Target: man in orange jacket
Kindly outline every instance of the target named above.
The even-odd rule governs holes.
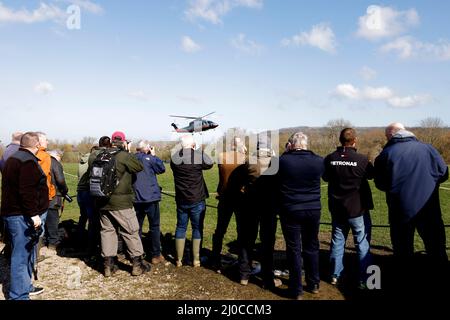
[[[39,160],[39,164],[44,172],[47,178],[47,184],[49,191],[49,201],[50,201],[54,198],[56,194],[56,190],[52,183],[51,178],[51,156],[47,153],[48,141],[45,133],[41,132],[38,132],[39,140],[40,145],[39,150],[36,156],[37,156]]]
[[[36,132],[39,138],[39,142],[40,146],[36,156],[38,158],[38,162],[46,177],[48,190],[50,191],[48,196],[49,202],[56,196],[56,189],[52,182],[51,173],[51,156],[47,152],[48,142],[46,134],[42,132]],[[43,244],[43,237],[45,233],[45,224],[47,217],[47,211],[41,215],[41,219],[42,223],[41,225],[42,231],[40,242],[38,245],[38,252],[39,254],[40,248]],[[35,258],[38,262],[40,258],[38,254]]]

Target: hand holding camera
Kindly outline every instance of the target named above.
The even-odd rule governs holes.
[[[37,229],[40,227],[42,222],[39,215],[37,215],[30,218],[32,219],[34,228]]]

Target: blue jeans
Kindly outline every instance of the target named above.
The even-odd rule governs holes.
[[[33,224],[30,218],[21,215],[19,216],[15,216],[3,217],[5,224],[10,236],[12,250],[10,272],[10,282],[9,299],[14,300],[29,300],[29,293],[33,288],[31,280],[33,269],[33,262],[36,243],[32,243],[30,236],[34,230]]]
[[[142,239],[142,229],[144,220],[147,215],[149,222],[149,230],[151,241],[151,251],[152,257],[157,257],[161,255],[160,230],[160,214],[159,203],[157,200],[156,202],[140,203],[135,203],[134,206],[139,224],[139,234]]]
[[[201,201],[194,204],[177,204],[177,223],[175,235],[175,239],[185,239],[188,222],[190,219],[192,230],[192,239],[202,239],[202,220],[202,214],[206,207],[205,201]]]
[[[350,228],[352,230],[353,238],[359,261],[359,280],[365,282],[367,278],[367,269],[371,262],[370,249],[370,233],[371,227],[370,214],[366,213],[358,217],[346,219],[337,219],[333,218],[332,225],[332,234],[330,260],[331,266],[332,276],[339,278],[344,270],[343,259],[346,241]]]

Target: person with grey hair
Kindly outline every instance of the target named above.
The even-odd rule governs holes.
[[[158,183],[157,176],[165,172],[165,167],[163,161],[156,156],[156,152],[154,147],[149,145],[148,141],[140,141],[137,146],[136,158],[142,163],[144,170],[135,174],[135,180],[133,184],[135,195],[134,206],[139,224],[139,234],[142,240],[142,229],[145,217],[147,216],[149,223],[149,231],[151,247],[151,260],[152,264],[164,263],[165,259],[161,253],[160,232],[160,212],[159,203],[161,200],[161,189]]]
[[[2,172],[5,164],[9,157],[19,150],[20,146],[20,141],[23,134],[22,132],[16,132],[12,134],[11,144],[7,145],[7,146],[0,160],[0,172]]]
[[[208,155],[201,150],[196,150],[195,142],[192,135],[186,135],[181,138],[181,149],[177,149],[171,156],[171,161],[170,165],[173,173],[175,186],[175,197],[177,209],[177,224],[175,233],[176,259],[176,266],[180,268],[183,264],[183,259],[188,222],[191,221],[192,231],[192,241],[193,267],[199,267],[201,263],[200,258],[200,253],[202,237],[203,220],[206,209],[205,199],[209,197],[208,190],[203,175],[203,170],[210,170],[213,166],[213,162]]]
[[[50,201],[45,228],[45,241],[48,248],[48,255],[54,255],[61,240],[58,234],[59,216],[59,211],[62,207],[63,203],[63,198],[68,194],[68,188],[65,179],[63,166],[61,165],[62,151],[58,150],[52,150],[47,153],[51,156],[51,171],[52,183],[56,190],[56,196]]]
[[[414,255],[414,235],[416,228],[423,241],[430,261],[430,270],[426,272],[426,279],[433,284],[437,284],[442,280],[441,276],[447,272],[448,259],[446,251],[446,241],[445,228],[443,223],[439,197],[439,185],[448,179],[448,167],[440,154],[433,146],[419,141],[413,133],[409,131],[400,123],[392,123],[385,129],[386,137],[388,141],[380,154],[375,160],[375,183],[377,188],[385,192],[389,218],[391,239],[393,248],[396,267],[398,273],[397,278],[402,284],[408,283],[415,273],[408,272],[413,264],[412,260]]]
[[[319,293],[320,278],[319,273],[319,241],[318,237],[321,212],[321,178],[324,172],[323,158],[308,150],[308,138],[303,132],[297,132],[289,139],[286,152],[280,158],[278,177],[280,208],[280,220],[286,244],[286,249],[289,274],[289,291],[293,298],[302,299],[303,292],[302,277],[302,267],[304,263],[306,283],[306,290],[315,294]]]

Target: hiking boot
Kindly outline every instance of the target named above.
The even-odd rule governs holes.
[[[118,266],[115,261],[116,257],[105,257],[104,262],[104,275],[105,277],[109,277],[116,273],[118,269]]]
[[[315,285],[308,286],[307,291],[308,291],[313,294],[318,294],[319,292],[319,285],[317,284],[313,284]]]
[[[44,292],[44,288],[37,287],[33,287],[33,289],[29,292],[29,296],[35,296],[43,293]]]
[[[165,262],[165,259],[163,255],[158,255],[160,256],[154,257],[152,258],[151,263],[153,264],[157,264]]]
[[[137,276],[141,275],[146,272],[149,272],[151,269],[151,265],[140,256],[138,257],[133,257],[132,260],[132,276]]]

